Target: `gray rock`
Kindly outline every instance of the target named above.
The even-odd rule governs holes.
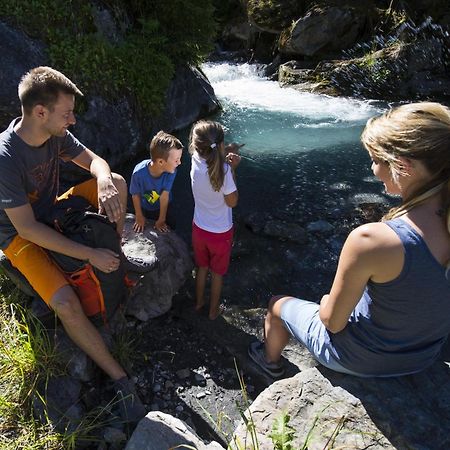
[[[40,65],[44,65],[48,64],[48,58],[45,52],[45,47],[40,41],[30,38],[21,31],[13,28],[3,22],[0,22],[0,52],[2,56],[2,69],[0,72],[0,124],[6,126],[10,120],[21,115],[19,100],[17,94],[17,87],[22,75],[32,68]]]
[[[293,241],[302,244],[307,241],[307,233],[301,226],[294,223],[287,223],[282,221],[276,220],[271,220],[266,223],[263,230],[264,234],[270,236]]]
[[[106,443],[111,444],[117,446],[124,443],[127,439],[127,438],[124,432],[116,428],[110,427],[106,427],[103,433],[103,437]]]
[[[450,444],[450,407],[449,346],[444,348],[441,360],[425,371],[409,376],[389,378],[361,378],[341,374],[325,369],[312,359],[308,351],[302,345],[294,344],[288,346],[282,354],[302,371],[294,376],[274,383],[259,395],[250,408],[257,432],[260,448],[273,448],[269,436],[274,422],[284,412],[290,416],[290,424],[295,431],[296,438],[293,443],[293,448],[301,448],[307,439],[309,450],[324,449],[334,433],[333,448],[366,448],[433,449],[448,448]],[[245,426],[241,421],[234,435],[242,441],[250,442]]]
[[[307,225],[307,231],[310,232],[323,233],[327,233],[333,230],[335,228],[330,223],[324,220],[320,220],[318,221],[312,222]]]
[[[77,380],[85,382],[90,381],[94,376],[96,372],[96,367],[92,360],[78,347],[73,342],[67,335],[62,327],[61,327],[56,330],[54,338],[55,340],[55,349],[58,353],[58,356],[61,362],[66,368],[67,371],[70,376]]]
[[[133,289],[126,307],[126,314],[133,316],[142,321],[146,321],[151,318],[157,317],[167,312],[172,307],[172,299],[192,271],[193,263],[186,244],[175,232],[159,233],[148,224],[143,233],[137,233],[133,231],[134,216],[129,214],[126,220],[123,236],[123,250],[125,255],[146,258],[150,261],[157,259],[158,263],[153,270],[142,275],[137,285]]]
[[[165,450],[178,446],[189,445],[199,450],[217,450],[224,448],[214,441],[209,444],[204,444],[203,442],[187,424],[180,420],[169,415],[158,411],[154,411],[147,414],[145,418],[141,420],[127,444],[124,450]]]
[[[365,17],[360,13],[356,13],[354,8],[333,6],[322,8],[314,8],[293,24],[289,35],[286,40],[281,41],[280,52],[287,54],[295,54],[311,56],[321,53],[328,53],[340,50],[345,49],[354,44],[365,23]]]
[[[57,431],[69,433],[75,431],[83,416],[84,410],[80,401],[81,383],[67,376],[55,378],[53,377],[42,382],[38,388],[39,396],[35,395],[33,399],[33,409],[35,414],[39,419],[41,423],[46,423],[50,421]]]

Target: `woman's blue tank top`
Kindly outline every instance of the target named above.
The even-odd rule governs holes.
[[[384,222],[397,233],[404,246],[404,266],[400,274],[395,280],[385,283],[368,282],[364,294],[349,318],[349,322],[345,329],[338,333],[329,335],[335,358],[345,367],[359,373],[369,375],[399,375],[417,372],[432,364],[436,359],[450,331],[450,281],[446,277],[446,269],[434,258],[423,239],[414,228],[400,218]]]

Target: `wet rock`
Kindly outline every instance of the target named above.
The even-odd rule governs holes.
[[[263,231],[265,235],[293,241],[297,243],[304,244],[307,240],[307,234],[304,228],[294,223],[288,223],[281,221],[273,220],[266,223],[264,227]]]
[[[307,230],[308,232],[321,233],[328,233],[332,231],[333,231],[334,227],[328,222],[324,220],[320,220],[318,221],[312,222],[307,225]]]
[[[208,444],[204,444],[203,442],[188,425],[179,419],[158,411],[148,413],[146,417],[141,420],[127,444],[124,450],[165,450],[179,446],[185,446],[189,445],[199,450],[215,450],[224,449],[216,442],[212,442]]]
[[[192,271],[193,263],[186,244],[175,232],[159,233],[148,225],[142,234],[133,232],[134,215],[128,214],[123,235],[123,250],[126,255],[139,257],[151,260],[157,259],[158,263],[154,269],[142,275],[137,285],[132,291],[126,307],[126,314],[133,316],[142,321],[159,316],[167,312],[172,305],[172,299]]]

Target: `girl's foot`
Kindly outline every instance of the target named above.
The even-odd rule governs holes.
[[[221,315],[223,311],[223,306],[221,305],[219,305],[215,308],[210,307],[209,315],[209,319],[211,320],[215,320],[216,319]]]
[[[203,308],[204,308],[205,304],[204,300],[203,302],[196,302],[195,307],[195,311],[199,313],[200,313]]]

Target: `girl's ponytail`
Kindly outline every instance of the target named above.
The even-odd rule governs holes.
[[[217,122],[201,120],[194,124],[191,130],[189,141],[189,151],[192,155],[196,151],[200,156],[206,160],[209,178],[211,185],[215,191],[219,191],[223,185],[225,176],[224,166],[225,158],[223,145],[224,141],[224,132],[222,126]]]

